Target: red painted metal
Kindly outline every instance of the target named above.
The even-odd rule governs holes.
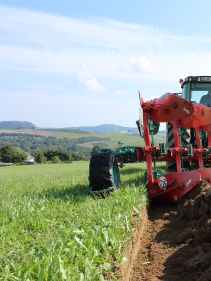
[[[170,202],[177,202],[189,191],[202,181],[206,181],[211,183],[211,153],[208,148],[211,147],[211,109],[201,104],[193,104],[171,93],[168,93],[155,100],[145,102],[142,100],[140,101],[143,111],[143,123],[144,129],[145,147],[136,147],[138,161],[146,161],[147,165],[147,185],[149,193],[150,199],[158,199]],[[159,146],[151,145],[149,126],[149,120],[159,122],[171,122],[173,126],[174,138],[174,147],[170,148],[167,148],[167,152],[163,155],[160,154],[161,149]],[[196,141],[196,145],[193,149],[193,154],[188,155],[188,147],[181,147],[178,129],[180,127],[191,128],[195,128]],[[153,157],[155,161],[175,162],[177,171],[175,172],[167,173],[157,178],[154,178],[152,165]],[[203,148],[201,143],[200,134],[201,131],[207,131],[208,137],[208,147]],[[182,161],[185,161],[192,163],[195,170],[188,171],[182,170]]]
[[[198,170],[194,170],[196,171],[181,172],[177,172],[165,174],[166,179],[168,184],[165,190],[159,190],[155,197],[151,196],[150,195],[151,199],[156,198],[158,198],[163,201],[168,202],[177,202],[188,192],[202,180],[201,176]],[[155,180],[157,181],[159,185],[159,179]]]
[[[186,118],[191,114],[193,114],[194,110],[193,104],[184,99],[181,98],[173,94],[169,93],[163,95],[159,98],[157,98],[153,100],[145,102],[142,102],[141,106],[142,106],[144,112],[148,112],[149,116],[149,117],[152,121],[163,122],[170,122],[176,120],[178,120],[178,116],[181,120],[181,118]]]
[[[203,169],[203,163],[202,154],[202,150],[200,136],[200,128],[198,127],[195,128],[196,136],[197,149],[196,152],[196,158],[198,159],[199,165],[199,169]]]
[[[197,127],[201,127],[202,130],[207,130],[211,131],[211,108],[208,107],[204,105],[195,103],[196,104],[192,104],[194,109],[192,114],[188,116],[184,119],[179,118],[181,119],[178,122],[179,125],[183,127],[193,127],[193,128]]]
[[[181,159],[180,152],[181,154],[180,145],[178,132],[177,125],[176,121],[173,121],[172,123],[173,127],[174,137],[175,149],[174,147],[175,151],[175,158],[176,162],[177,172],[181,172]]]
[[[146,146],[145,147],[145,152],[147,164],[147,178],[149,183],[151,184],[153,183],[152,166],[152,150],[150,138],[149,126],[144,126],[144,137]],[[143,120],[144,124],[148,124],[149,118],[147,113],[145,112],[143,112]]]

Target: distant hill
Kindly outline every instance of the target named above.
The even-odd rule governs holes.
[[[24,121],[1,121],[0,124],[0,129],[17,130],[31,129],[35,129],[36,127],[35,125],[30,122]]]
[[[114,124],[101,124],[103,125],[91,126],[85,126],[75,127],[65,128],[68,129],[91,132],[106,133],[124,132],[131,133],[138,133],[138,132],[137,128],[133,127],[127,127]]]

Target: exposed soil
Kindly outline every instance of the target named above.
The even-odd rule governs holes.
[[[120,265],[119,270],[119,276],[121,280],[123,279],[127,281],[128,279],[129,281],[133,272],[133,265],[137,258],[138,252],[139,254],[139,249],[144,242],[145,232],[147,231],[148,221],[148,216],[147,211],[144,207],[141,213],[141,217],[137,220],[136,215],[134,219],[134,224],[136,227],[132,238],[130,243],[127,248],[125,255],[127,257],[127,261]]]
[[[141,244],[138,255],[134,263],[132,273],[127,280],[138,281],[138,280],[151,281],[159,280],[166,281],[184,281],[188,280],[207,281],[211,281],[211,187],[199,186],[192,191],[178,206],[166,206],[160,205],[152,206],[149,211],[149,222],[148,227],[142,238]]]

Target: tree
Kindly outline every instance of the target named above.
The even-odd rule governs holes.
[[[58,155],[61,161],[70,162],[73,160],[71,153],[66,151],[67,152],[63,152],[62,151],[58,152]]]
[[[53,163],[60,163],[61,161],[58,155],[57,155],[53,157],[52,160]]]
[[[48,149],[48,150],[44,152],[44,156],[46,157],[48,161],[52,161],[52,159],[56,156],[58,156],[58,151],[53,149]]]
[[[0,157],[2,162],[8,163],[13,162],[14,149],[11,145],[7,144],[3,146],[0,150]]]
[[[21,162],[26,159],[27,155],[27,153],[23,150],[20,148],[15,148],[8,144],[5,144],[0,150],[0,157],[1,161],[5,162],[6,163],[16,162],[17,163]]]
[[[83,155],[81,152],[72,152],[72,157],[74,161],[83,160],[85,159],[84,153]]]
[[[98,147],[100,146],[96,145],[94,146],[93,147],[91,152],[91,156],[92,155],[99,153],[100,148]]]
[[[44,154],[42,150],[38,150],[35,155],[35,161],[38,163],[44,163],[45,161],[45,159]]]
[[[13,157],[12,162],[19,163],[25,160],[27,156],[27,154],[23,149],[19,148],[14,148],[13,151],[14,151],[13,153]]]

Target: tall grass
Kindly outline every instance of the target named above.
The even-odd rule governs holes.
[[[139,164],[131,164],[124,168],[122,175],[122,188],[103,199],[96,199],[90,196],[87,190],[88,182],[88,162],[76,162],[69,164],[60,164],[29,166],[0,167],[0,280],[69,280],[73,281],[84,280],[116,280],[115,268],[122,260],[125,246],[130,239],[133,226],[131,222],[132,213],[139,214],[140,208],[145,202],[145,192],[139,180],[141,176],[139,167],[144,167]]]

